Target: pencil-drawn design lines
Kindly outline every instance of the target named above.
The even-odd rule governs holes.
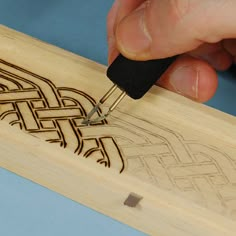
[[[232,218],[236,211],[236,167],[232,158],[225,153],[214,147],[194,141],[187,141],[181,135],[158,124],[153,125],[144,120],[122,114],[118,117],[124,117],[124,122],[120,118],[118,123],[124,123],[121,125],[127,129],[133,129],[139,137],[145,137],[146,141],[136,149],[131,146],[122,147],[129,171],[134,175],[142,179],[150,182],[164,189],[180,192],[189,198],[206,207],[214,210],[222,214],[228,215]],[[146,127],[143,131],[141,127]]]
[[[137,117],[122,113],[118,109],[111,114],[110,122],[102,121],[94,125],[86,126],[81,124],[82,120],[96,103],[91,96],[79,90],[66,87],[57,87],[50,80],[4,61],[0,59],[0,119],[8,122],[31,134],[39,137],[55,145],[70,149],[78,156],[93,159],[102,166],[115,169],[121,173],[125,171],[130,174],[161,188],[167,190],[179,192],[188,198],[206,207],[236,219],[236,162],[232,157],[218,148],[202,143],[197,140],[192,141],[186,140],[184,134],[180,134],[159,124],[155,124]]]

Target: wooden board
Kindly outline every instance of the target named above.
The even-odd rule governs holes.
[[[106,68],[96,63],[1,26],[0,33],[0,166],[16,173],[92,208],[151,235],[181,236],[236,235],[236,118],[192,101],[158,87],[153,87],[142,100],[135,101],[127,97],[106,121],[89,126],[82,125],[81,121],[112,84],[105,76]],[[131,192],[143,197],[135,208],[123,204]],[[102,111],[106,111],[112,100],[103,105]]]

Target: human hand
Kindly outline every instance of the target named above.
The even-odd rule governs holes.
[[[199,102],[204,102],[210,99],[214,94],[217,88],[217,77],[216,70],[227,70],[236,59],[236,0],[128,0],[116,0],[108,15],[107,24],[109,52],[109,64],[115,59],[120,52],[125,56],[131,59],[142,60],[156,59],[181,54],[173,65],[168,69],[157,83],[161,86],[190,98]]]

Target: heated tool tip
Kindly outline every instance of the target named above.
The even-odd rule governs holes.
[[[107,76],[114,84],[95,106],[88,114],[86,118],[82,122],[82,124],[89,125],[100,121],[106,118],[117,106],[125,96],[126,94],[134,99],[138,99],[142,97],[155,83],[169,67],[175,60],[177,56],[161,59],[152,60],[146,61],[139,61],[131,60],[127,58],[120,54],[109,67],[107,71]],[[107,113],[101,115],[94,119],[91,119],[94,114],[98,111],[100,107],[111,95],[118,87],[122,92],[115,101],[110,107]]]
[[[88,114],[82,122],[82,124],[88,125],[93,124],[99,122],[103,120],[114,110],[124,97],[125,97],[126,93],[127,92],[123,91],[122,92],[114,102],[109,108],[107,112],[108,113],[102,114],[93,119],[91,119],[94,114],[98,111],[100,107],[113,93],[117,88],[118,86],[114,84],[105,94],[94,107]]]

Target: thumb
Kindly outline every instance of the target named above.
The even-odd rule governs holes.
[[[117,24],[116,31],[116,40],[119,51],[127,57],[133,59],[144,60],[167,57],[193,50],[203,43],[214,43],[227,38],[236,38],[236,13],[236,0],[223,1],[207,0],[174,0],[170,1],[164,0],[147,0],[139,7],[128,15]]]

